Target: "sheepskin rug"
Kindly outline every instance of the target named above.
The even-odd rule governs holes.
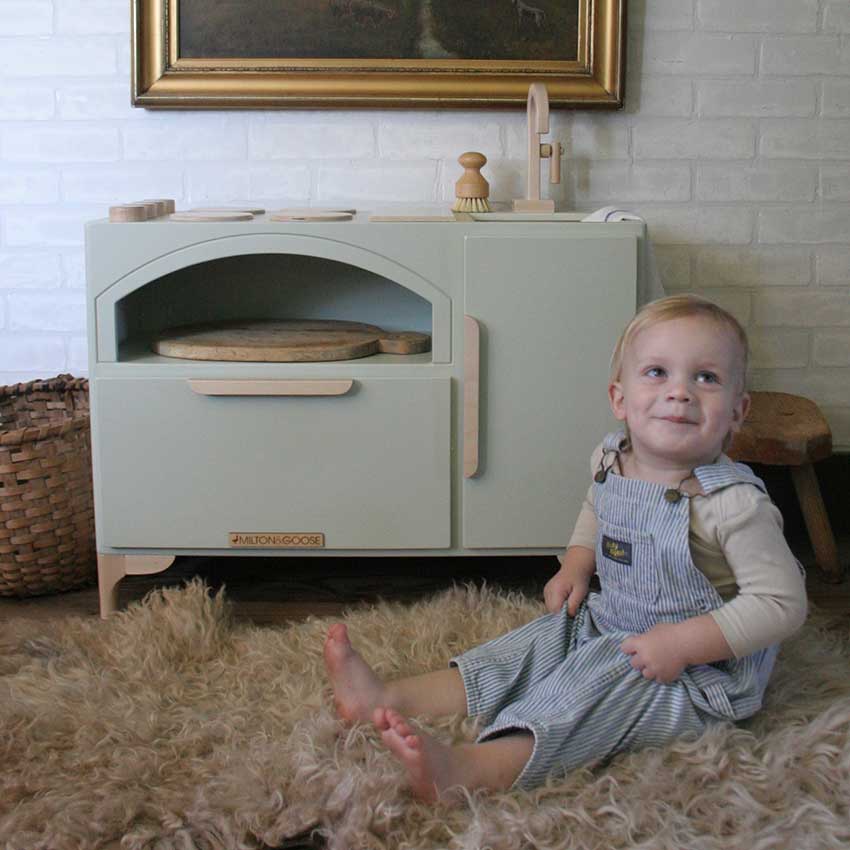
[[[275,629],[234,622],[227,600],[196,581],[183,588],[156,591],[107,622],[78,618],[48,625],[20,619],[4,626],[0,638],[0,845],[6,850],[72,850],[115,847],[124,850],[227,850],[283,846],[287,838],[315,827],[312,840],[335,850],[443,850],[518,850],[522,848],[645,848],[650,850],[850,847],[850,643],[846,629],[828,629],[826,615],[815,611],[804,629],[783,647],[763,712],[744,726],[718,725],[698,739],[628,755],[557,778],[533,792],[475,793],[459,808],[420,804],[406,793],[401,770],[368,724],[344,729],[335,718],[323,671],[322,645],[330,619],[315,619]],[[542,604],[519,594],[466,585],[413,605],[381,604],[345,616],[354,644],[384,677],[442,668],[449,656],[542,614]],[[476,731],[473,721],[451,718],[422,724],[444,740],[471,739]]]

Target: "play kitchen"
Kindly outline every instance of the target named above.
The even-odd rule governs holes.
[[[345,209],[269,214],[257,208],[175,214],[166,201],[117,206],[109,219],[89,223],[86,230],[93,452],[101,612],[114,611],[116,584],[123,575],[158,572],[180,554],[306,556],[554,554],[563,548],[587,487],[589,454],[611,423],[604,388],[612,343],[639,301],[646,255],[645,225],[639,221],[579,222],[576,215],[480,212],[398,217]]]

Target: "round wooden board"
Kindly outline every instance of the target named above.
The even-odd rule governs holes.
[[[178,327],[167,331],[151,344],[155,353],[170,357],[197,360],[260,362],[313,362],[357,359],[379,353],[412,354],[430,351],[430,335],[417,332],[387,332],[376,326],[362,323],[328,320],[244,320]]]
[[[352,219],[352,213],[343,211],[303,209],[301,210],[282,210],[272,213],[269,217],[271,221],[346,221]]]
[[[251,221],[255,217],[249,212],[192,212],[184,211],[170,214],[169,219],[173,221],[186,222],[220,222],[243,221]]]

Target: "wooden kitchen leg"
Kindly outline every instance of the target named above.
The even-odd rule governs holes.
[[[117,609],[117,584],[126,575],[145,575],[158,573],[168,568],[175,561],[175,556],[129,556],[98,553],[98,576],[101,618],[105,619]]]

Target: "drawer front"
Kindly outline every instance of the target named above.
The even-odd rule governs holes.
[[[325,549],[447,548],[450,544],[450,378],[356,379],[348,390],[344,381],[309,381],[300,395],[292,381],[211,382],[207,388],[184,379],[100,378],[94,381],[94,429],[100,545],[109,547],[230,549],[233,533],[245,533],[241,543],[304,542],[304,537],[253,538],[249,535],[323,535]]]

